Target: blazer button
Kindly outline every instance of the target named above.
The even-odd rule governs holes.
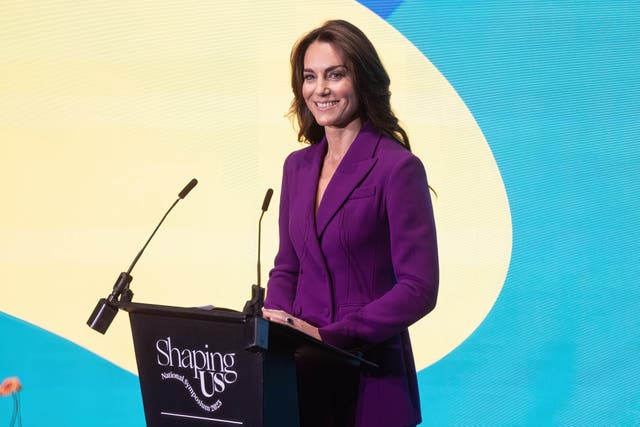
[[[323,307],[323,314],[328,317],[330,315],[330,311],[329,309],[325,307],[324,309]]]

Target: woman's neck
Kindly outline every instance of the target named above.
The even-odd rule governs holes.
[[[341,160],[346,153],[362,127],[362,122],[360,118],[356,118],[344,127],[325,127],[325,132],[328,147],[326,157],[332,160],[337,161]]]

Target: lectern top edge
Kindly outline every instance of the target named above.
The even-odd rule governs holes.
[[[241,312],[224,308],[218,308],[206,309],[194,307],[181,307],[129,302],[118,302],[117,307],[131,314],[148,314],[187,319],[209,320],[218,322],[247,324],[253,323],[254,316],[249,316]],[[286,342],[300,354],[318,351],[322,354],[334,359],[342,359],[348,363],[376,369],[378,365],[364,358],[361,354],[353,353],[325,343],[294,329],[276,323],[264,321],[270,325],[268,335],[272,336],[282,343]],[[255,335],[262,335],[258,331]]]
[[[117,304],[119,309],[132,313],[155,314],[172,317],[220,321],[238,323],[244,323],[248,320],[246,315],[238,311],[222,308],[215,308],[181,307],[159,305],[143,303],[123,302]]]

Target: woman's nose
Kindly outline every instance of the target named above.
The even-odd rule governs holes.
[[[328,95],[330,91],[330,88],[328,87],[328,83],[327,81],[323,79],[319,79],[317,84],[316,89],[317,94],[324,96]]]

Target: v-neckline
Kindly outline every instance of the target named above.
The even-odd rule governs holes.
[[[324,199],[325,199],[326,191],[329,187],[342,163],[346,154],[346,152],[340,160],[336,165],[331,175],[326,182],[326,184],[322,190],[322,193],[319,195],[320,186],[327,156],[327,152],[326,151],[321,160],[317,178],[316,180],[315,199],[315,215],[317,216],[318,211]],[[327,148],[328,151],[328,145]]]

